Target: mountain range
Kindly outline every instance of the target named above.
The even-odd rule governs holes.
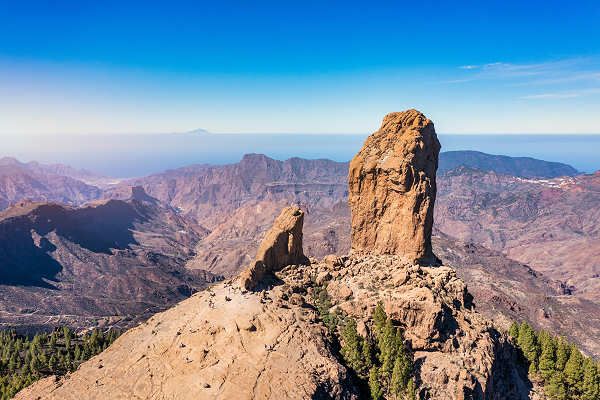
[[[5,179],[38,179],[45,183],[42,187],[30,184],[12,192],[4,188],[0,195],[13,201],[24,199],[60,201],[71,206],[54,204],[20,205],[22,214],[30,216],[11,219],[13,225],[18,221],[39,220],[46,210],[61,210],[44,228],[21,222],[19,228],[38,233],[30,238],[38,243],[20,250],[44,258],[39,271],[21,271],[19,277],[0,287],[6,294],[5,299],[17,299],[20,293],[40,293],[31,297],[41,299],[57,293],[66,301],[76,305],[70,312],[69,322],[82,327],[94,320],[109,324],[117,320],[127,327],[141,310],[157,310],[172,304],[208,282],[235,275],[251,260],[264,233],[282,208],[292,204],[305,210],[304,251],[310,257],[321,258],[329,254],[347,254],[350,249],[350,211],[347,204],[347,163],[294,158],[281,162],[260,154],[248,154],[239,163],[223,166],[193,165],[142,178],[92,186],[70,176],[98,176],[92,173],[76,172],[69,168],[5,160]],[[480,311],[505,327],[512,319],[525,320],[554,332],[565,332],[591,354],[600,354],[600,348],[590,337],[590,332],[599,332],[600,322],[594,315],[599,300],[597,230],[597,175],[573,175],[575,170],[565,165],[530,159],[522,160],[469,152],[440,153],[440,169],[435,217],[434,246],[473,289]],[[106,265],[148,265],[147,256],[124,257],[129,253],[167,254],[158,270],[159,278],[148,280],[139,268],[127,270],[143,301],[131,302],[125,286],[97,286],[88,292],[90,300],[78,302],[64,293],[68,281],[76,288],[82,288],[87,278],[86,274],[69,274],[75,256],[57,256],[63,252],[72,254],[85,253],[85,257],[103,276]],[[113,199],[111,204],[130,205],[143,197],[143,206],[152,208],[151,219],[134,210],[131,224],[102,229],[100,234],[112,240],[122,234],[125,241],[90,248],[89,241],[68,237],[71,232],[60,224],[80,225],[75,215],[84,215],[86,209],[93,209],[102,218],[113,219],[106,204],[77,206],[100,198]],[[37,327],[62,321],[56,305],[40,301],[41,306],[9,307],[7,324]],[[114,312],[102,314],[95,302],[111,297]],[[180,288],[186,279],[195,279],[189,290],[164,292],[164,283]],[[184,243],[179,231],[196,232]],[[589,314],[591,318],[576,318],[573,309]],[[44,177],[68,184],[50,186]],[[485,169],[487,165],[515,175]],[[460,162],[461,153],[464,161],[454,169],[443,170]],[[136,187],[138,200],[133,200],[132,187]],[[15,205],[2,214],[15,213]],[[122,270],[113,271],[107,275],[119,275]],[[136,231],[135,240],[131,239],[130,231]]]
[[[542,271],[511,258],[529,256],[513,245],[527,241],[529,246],[567,247],[577,243],[592,248],[596,213],[587,211],[596,200],[596,175],[556,176],[556,166],[508,159],[511,168],[520,168],[519,176],[462,164],[437,174],[440,146],[432,122],[416,110],[387,114],[379,130],[369,137],[350,164],[321,160],[292,159],[280,162],[258,154],[247,155],[238,163],[221,167],[205,165],[190,166],[104,188],[104,199],[77,206],[22,202],[3,210],[1,227],[7,232],[5,242],[22,243],[2,250],[6,257],[3,280],[12,288],[35,288],[39,301],[50,295],[39,290],[54,290],[67,296],[88,289],[88,302],[110,310],[106,297],[113,299],[114,315],[141,315],[126,299],[135,287],[137,299],[147,304],[156,299],[152,286],[162,291],[154,305],[156,313],[146,320],[128,320],[133,326],[102,353],[82,363],[71,375],[45,377],[17,394],[18,399],[190,398],[297,399],[559,399],[561,386],[573,399],[599,386],[598,365],[579,352],[598,357],[598,305],[593,285],[581,285],[575,278],[582,273],[557,252],[553,256],[559,266]],[[22,248],[36,260],[15,263]],[[560,222],[563,217],[587,219],[584,225]],[[179,278],[184,281],[177,288],[185,301],[170,296]],[[105,257],[116,257],[115,264],[98,264]],[[211,279],[220,280],[225,279],[193,294]],[[83,276],[68,272],[91,267]],[[145,280],[153,270],[157,279],[150,284]],[[535,168],[547,166],[546,176]],[[545,236],[533,228],[543,225]],[[584,254],[593,262],[595,252]],[[128,265],[126,255],[136,260]]]

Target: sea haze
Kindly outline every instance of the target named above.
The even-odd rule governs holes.
[[[326,158],[338,161],[348,161],[360,148],[367,135],[297,134],[228,134],[187,133],[183,134],[79,135],[35,136],[12,137],[3,144],[2,156],[13,156],[22,161],[34,160],[46,163],[62,163],[116,177],[133,177],[146,175],[191,164],[224,164],[238,162],[245,153],[262,153],[276,159],[284,160],[292,157],[315,158]],[[440,134],[439,138],[442,145],[442,151],[461,150],[475,150],[493,154],[531,157],[570,164],[580,171],[590,173],[600,169],[600,135],[577,135],[573,134],[555,135],[503,135],[499,134],[471,135]]]

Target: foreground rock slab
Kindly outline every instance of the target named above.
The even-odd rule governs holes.
[[[244,293],[238,288],[221,282],[210,290],[195,295],[167,311],[156,315],[143,324],[125,333],[107,350],[83,364],[76,372],[63,379],[46,378],[21,391],[14,399],[103,399],[310,399],[327,397],[333,399],[358,399],[357,393],[349,379],[345,368],[336,360],[331,351],[331,336],[322,325],[315,323],[317,316],[314,311],[281,299],[281,287],[276,287],[269,293]]]

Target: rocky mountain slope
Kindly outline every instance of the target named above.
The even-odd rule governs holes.
[[[466,166],[476,168],[485,171],[494,171],[498,173],[520,177],[529,178],[553,178],[567,176],[574,176],[579,173],[576,169],[566,164],[555,162],[544,161],[528,157],[513,157],[501,155],[493,155],[475,151],[468,151],[463,150],[444,152],[440,154],[439,172],[443,173],[461,166]]]
[[[51,201],[72,204],[78,204],[101,197],[102,192],[99,188],[69,176],[56,173],[57,168],[43,168],[37,163],[21,163],[14,159],[3,157],[0,161],[0,210],[4,209],[14,202],[23,200],[38,201]]]
[[[87,362],[67,378],[42,380],[17,395],[17,399],[141,398],[338,399],[349,399],[369,396],[369,391],[382,391],[385,399],[396,398],[386,371],[399,360],[406,363],[406,376],[398,383],[408,395],[432,399],[527,399],[532,387],[518,359],[518,354],[511,341],[475,311],[465,285],[448,266],[428,267],[407,261],[414,257],[409,244],[391,249],[378,247],[374,240],[371,248],[361,237],[362,248],[345,258],[327,257],[321,262],[314,260],[308,263],[302,253],[302,233],[303,212],[297,207],[285,209],[261,245],[258,257],[238,280],[217,284],[127,332],[103,353]],[[422,148],[436,157],[438,149],[428,147],[435,136],[433,124],[418,112],[411,110],[386,117],[397,122],[381,133],[389,136],[389,151],[409,157]],[[370,368],[368,389],[361,372],[351,361],[349,328],[353,321],[358,321],[355,340],[365,343],[378,341],[377,349],[393,349],[383,338],[393,339],[399,351],[381,353]],[[394,192],[400,198],[412,196],[412,190],[397,193],[395,176],[415,169],[410,161],[405,169],[395,169],[388,180],[382,174],[375,198],[379,201]],[[351,212],[360,214],[373,197],[367,184],[365,192],[358,191]],[[409,138],[415,145],[405,154],[393,145],[400,138]],[[403,230],[417,228],[426,222],[415,218],[413,226],[395,225],[400,238]],[[420,181],[414,180],[409,186],[421,191]],[[379,329],[382,311],[385,315],[385,330]],[[284,265],[294,260],[302,265]],[[432,207],[435,199],[427,198]]]
[[[92,185],[114,182],[116,180],[85,169],[77,169],[67,165],[61,164],[45,164],[34,161],[23,163],[12,157],[4,157],[0,159],[0,166],[16,166],[36,174],[47,175],[57,175],[75,179],[83,182]]]
[[[597,302],[593,302],[572,292],[563,282],[551,279],[528,266],[508,258],[501,253],[470,242],[461,242],[438,231],[433,236],[433,249],[446,265],[454,269],[458,277],[467,283],[470,292],[473,296],[476,309],[487,318],[493,321],[495,326],[507,330],[512,321],[526,321],[538,329],[543,329],[556,335],[566,336],[569,341],[577,344],[582,351],[600,360],[600,344],[596,339],[600,334],[599,306]]]
[[[270,201],[283,199],[307,206],[322,208],[333,204],[347,196],[347,174],[349,163],[326,160],[310,160],[297,158],[281,161],[273,159],[261,154],[248,154],[238,163],[223,166],[205,165],[192,165],[137,179],[123,181],[123,185],[141,185],[151,195],[164,202],[178,208],[184,213],[197,219],[211,229],[219,225],[225,213],[236,209],[248,201]],[[568,165],[533,159],[491,155],[472,151],[441,152],[439,157],[440,171],[444,172],[457,166],[464,165],[476,167],[484,170],[505,171],[511,173],[515,176],[549,178],[574,175],[578,172]],[[212,213],[222,208],[225,212]],[[108,198],[114,192],[108,190]]]
[[[309,207],[328,208],[347,195],[347,163],[340,163],[328,160],[309,160],[294,158],[282,162],[259,154],[247,154],[239,163],[222,166],[200,165],[189,166],[132,181],[126,183],[144,187],[148,194],[178,209],[187,216],[193,217],[211,230],[220,225],[228,214],[250,201],[255,204],[260,201],[274,201],[285,200],[304,204]]]
[[[523,319],[556,333],[565,332],[589,354],[600,355],[600,350],[592,338],[600,325],[594,313],[597,308],[598,265],[597,226],[600,218],[597,214],[599,175],[581,175],[570,178],[540,179],[521,178],[473,168],[461,167],[437,175],[438,191],[434,248],[437,253],[455,248],[462,250],[446,253],[446,258],[473,290],[480,311],[504,325],[509,318]],[[203,274],[205,269],[216,275],[233,276],[251,261],[262,237],[282,208],[291,204],[300,205],[305,212],[304,251],[308,256],[320,258],[332,253],[347,254],[350,249],[350,211],[347,204],[347,163],[293,159],[283,162],[260,155],[247,155],[241,163],[222,167],[203,165],[186,167],[138,180],[182,214],[211,225],[209,234],[196,244],[190,256],[185,258],[186,267]],[[0,208],[31,193],[31,198],[39,200],[51,199],[76,204],[104,196],[127,200],[132,195],[130,186],[114,186],[104,191],[68,177],[55,175],[60,173],[83,179],[87,178],[61,168],[3,159],[0,170],[7,174],[0,178],[12,183],[0,187]],[[526,169],[511,171],[522,174],[526,171],[544,176],[553,172],[546,162],[536,161]],[[470,152],[441,152],[440,166],[448,165],[449,155],[459,154],[458,162],[467,163]],[[510,158],[489,167],[497,168],[521,165]],[[496,156],[485,155],[484,160],[488,164]],[[539,301],[543,293],[548,293],[549,300]],[[501,274],[507,264],[516,266]],[[29,320],[11,319],[15,324]],[[488,285],[484,291],[476,290],[482,285]],[[22,186],[14,183],[20,179],[24,179]],[[91,261],[99,254],[89,253]],[[9,305],[14,293],[6,297]],[[458,242],[442,232],[459,238]],[[468,251],[466,246],[472,246],[475,253]],[[586,318],[576,318],[582,312]],[[506,255],[522,263],[507,259]],[[468,273],[461,273],[468,266]]]
[[[600,328],[600,321],[597,317],[598,299],[594,293],[598,246],[592,232],[584,233],[575,227],[571,228],[563,222],[566,209],[571,220],[584,222],[588,228],[599,224],[600,218],[596,212],[599,201],[595,197],[597,175],[550,179],[527,179],[466,167],[461,167],[437,176],[438,195],[435,216],[434,248],[445,255],[473,291],[479,310],[506,329],[510,319],[531,321],[537,329],[545,328],[556,334],[565,333],[589,354],[600,357],[600,349],[593,338]],[[245,199],[231,214],[221,212],[218,203],[214,206],[222,221],[195,249],[196,255],[186,264],[190,269],[205,268],[216,274],[234,276],[253,260],[255,250],[281,209],[291,203],[300,205],[305,212],[304,235],[304,250],[307,256],[321,258],[331,253],[346,254],[350,251],[350,212],[341,182],[328,201],[321,199],[329,193],[287,191],[275,200],[261,195],[262,191],[247,191]],[[523,259],[510,243],[525,243],[517,250],[536,255]],[[570,279],[570,275],[588,277],[580,286]],[[331,173],[329,181],[342,182],[336,167]],[[266,169],[275,164],[278,170],[282,162],[267,160],[262,164]],[[564,193],[557,197],[549,197],[548,193]],[[545,232],[554,228],[560,235]],[[272,172],[262,171],[260,175],[269,176]],[[190,173],[190,185],[196,172]],[[300,174],[293,179],[303,180]],[[587,318],[578,318],[582,312]],[[464,246],[472,246],[472,252]],[[509,242],[506,237],[514,238]]]
[[[207,233],[203,228],[184,219],[145,194],[141,188],[130,188],[128,200],[99,200],[79,207],[43,202],[19,202],[0,213],[0,320],[2,326],[16,326],[22,330],[66,324],[76,327],[103,325],[130,326],[133,319],[142,318],[173,304],[217,278],[213,275],[201,270],[190,271],[184,268],[186,262],[193,254],[193,247]]]
[[[566,282],[573,292],[600,303],[600,208],[600,172],[593,175],[580,175],[575,177],[548,179],[526,179],[465,167],[459,167],[444,174],[439,178],[438,193],[439,200],[435,217],[437,229],[462,241],[479,243],[491,249],[501,251],[509,257],[526,264],[552,278]]]

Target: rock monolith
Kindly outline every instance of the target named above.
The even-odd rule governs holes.
[[[391,113],[385,116],[380,129],[368,137],[359,153],[351,160],[349,171],[349,201],[352,217],[352,253],[393,254],[401,256],[409,262],[421,264],[435,264],[439,262],[432,250],[431,239],[434,205],[436,194],[436,175],[440,145],[432,121],[415,109]]]

